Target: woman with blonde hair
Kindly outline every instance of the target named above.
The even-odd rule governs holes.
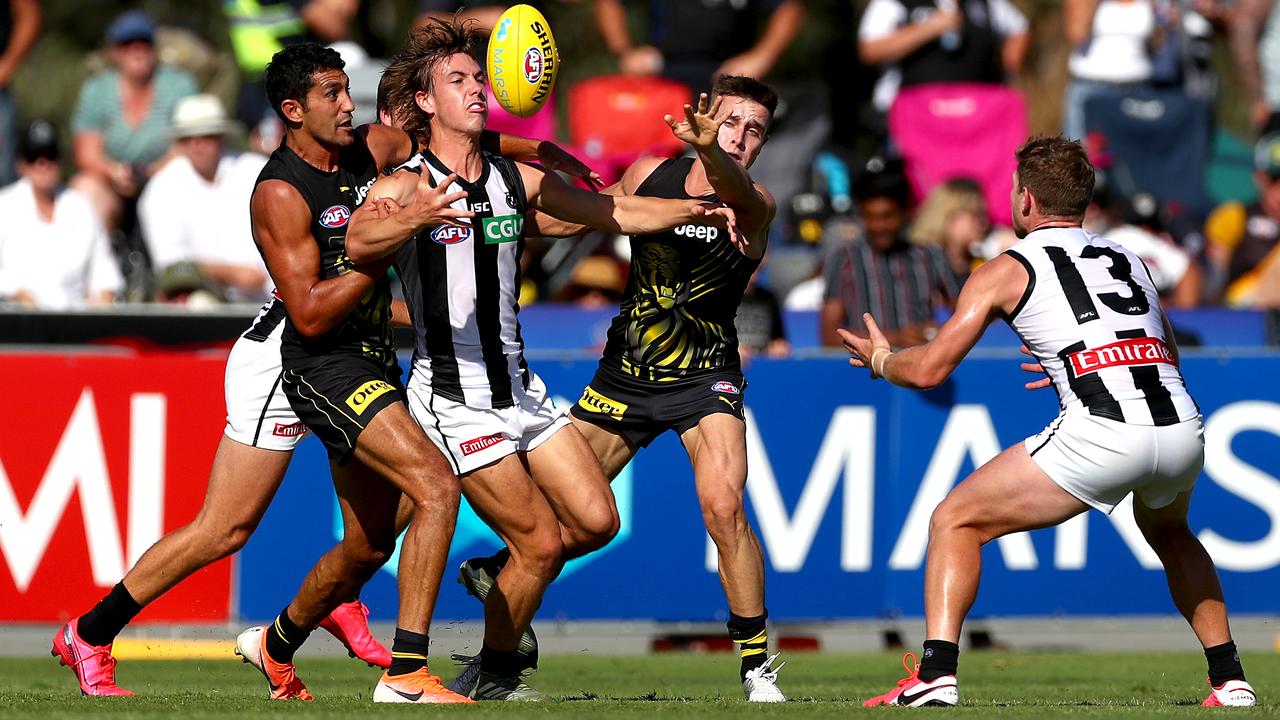
[[[987,237],[990,227],[990,218],[981,187],[976,181],[968,178],[954,178],[937,186],[928,194],[908,232],[910,241],[918,245],[939,247],[946,258],[947,265],[961,283],[975,266],[976,254],[973,248]]]

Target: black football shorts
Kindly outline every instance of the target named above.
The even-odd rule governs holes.
[[[742,374],[734,371],[701,373],[694,377],[662,382],[643,380],[600,367],[571,411],[574,417],[623,435],[632,447],[644,447],[669,429],[681,434],[709,415],[723,412],[745,421],[744,396],[746,381]]]
[[[377,414],[387,406],[404,400],[404,389],[398,364],[387,365],[376,360],[351,353],[338,352],[319,357],[285,360],[282,385],[291,407],[297,415],[324,444],[331,459],[343,463],[354,449],[359,436]]]

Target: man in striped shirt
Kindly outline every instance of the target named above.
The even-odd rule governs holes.
[[[824,266],[825,293],[820,318],[823,345],[840,346],[836,329],[842,326],[863,333],[862,315],[867,311],[878,319],[886,336],[895,347],[919,344],[928,340],[927,332],[934,326],[934,309],[942,304],[951,305],[958,294],[961,283],[948,266],[943,255],[937,248],[912,245],[905,237],[909,187],[903,175],[882,165],[878,171],[868,169],[855,186],[863,223],[863,236],[829,253]]]

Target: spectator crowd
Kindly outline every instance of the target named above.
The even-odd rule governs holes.
[[[1035,44],[1045,35],[1017,0],[547,0],[535,3],[553,20],[572,9],[595,25],[561,43],[567,59],[593,43],[609,58],[599,72],[562,80],[555,101],[531,119],[514,118],[491,103],[491,128],[558,141],[610,179],[641,153],[675,154],[685,150],[660,121],[724,73],[772,80],[784,100],[754,177],[772,190],[781,208],[771,235],[770,262],[753,278],[739,320],[745,353],[777,357],[789,352],[781,309],[814,311],[823,344],[837,344],[836,327],[860,328],[862,312],[873,312],[895,344],[927,340],[972,270],[1013,244],[1008,197],[1014,149],[1030,132],[1029,112],[1045,99],[1024,93],[1028,74],[1052,72]],[[257,303],[272,291],[269,277],[249,234],[248,199],[258,172],[283,132],[260,87],[262,70],[274,51],[306,39],[335,45],[346,59],[362,121],[371,121],[380,63],[358,43],[374,20],[359,0],[219,0],[224,25],[203,40],[231,54],[239,76],[232,91],[201,84],[199,69],[161,60],[165,24],[125,3],[102,35],[106,69],[85,75],[64,132],[46,118],[19,117],[10,82],[42,35],[41,5],[35,0],[0,0],[0,202],[7,221],[0,229],[0,303],[58,311],[124,302]],[[1063,0],[1054,33],[1066,41],[1060,120],[1050,129],[1083,142],[1100,174],[1086,226],[1142,256],[1168,305],[1280,309],[1280,8],[1271,0]],[[615,304],[626,281],[628,244],[597,234],[571,241],[530,240],[522,300]],[[488,31],[509,2],[418,0],[403,29],[456,14]],[[1228,84],[1247,100],[1254,138],[1226,132],[1214,113]],[[871,77],[862,107],[849,114],[841,77]],[[825,37],[798,62],[787,62],[801,36]],[[1231,67],[1212,64],[1214,45],[1230,51]],[[848,74],[823,66],[840,57]]]

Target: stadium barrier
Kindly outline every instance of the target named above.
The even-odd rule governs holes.
[[[777,620],[919,616],[929,513],[950,487],[997,451],[1041,430],[1057,413],[1053,391],[1024,392],[1016,351],[981,351],[935,392],[915,393],[872,380],[837,357],[755,362],[748,370],[749,511],[767,555],[770,613]],[[84,610],[161,534],[190,521],[199,507],[211,459],[223,426],[222,353],[0,354],[19,412],[0,415],[0,621],[55,621]],[[1234,612],[1273,613],[1280,582],[1280,406],[1274,378],[1280,375],[1280,353],[1259,350],[1188,355],[1184,371],[1206,417],[1207,462],[1190,521],[1218,564]],[[615,483],[623,530],[609,548],[571,564],[546,595],[542,615],[570,619],[713,620],[725,612],[712,547],[703,529],[686,454],[670,433],[642,452]],[[1159,566],[1123,505],[1110,519],[1093,512],[1056,529],[1002,539],[987,547],[985,574],[975,614],[991,616],[1173,614]],[[322,446],[312,437],[302,443],[275,503],[234,566],[224,561],[190,579],[146,611],[142,620],[182,622],[269,618],[291,597],[308,568],[338,538],[337,514]],[[573,402],[595,368],[593,359],[533,361],[559,401]],[[449,564],[497,548],[495,537],[464,506]],[[395,617],[394,562],[376,576],[363,593],[377,620]],[[436,618],[477,618],[481,608],[447,578]]]

